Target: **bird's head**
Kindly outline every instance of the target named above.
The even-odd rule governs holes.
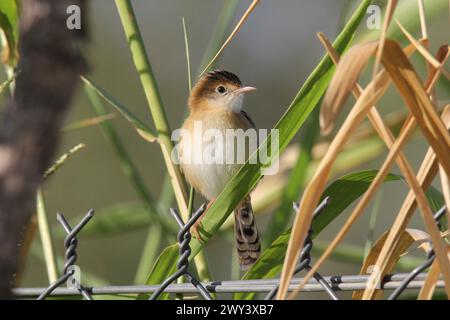
[[[242,108],[244,93],[256,90],[256,88],[248,86],[243,86],[239,78],[233,73],[223,70],[216,70],[203,75],[194,87],[191,92],[188,103],[191,109],[216,108],[224,108],[236,112],[240,112]]]

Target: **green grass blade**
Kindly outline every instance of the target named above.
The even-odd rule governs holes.
[[[183,16],[182,21],[183,30],[185,46],[186,58],[187,66],[188,86],[190,92],[192,85],[191,67],[190,58],[189,43],[188,38],[185,20]]]
[[[426,192],[426,195],[432,211],[435,212],[439,211],[445,204],[444,196],[443,195],[439,190],[432,186],[430,186]],[[447,219],[447,215],[444,214],[440,220],[441,224],[441,231],[444,232],[447,230],[448,223]]]
[[[419,7],[417,1],[413,0],[407,0],[405,1],[399,1],[393,16],[392,21],[401,21],[404,27],[412,32],[420,30]],[[449,5],[448,0],[428,0],[424,2],[426,19],[428,26],[430,26],[434,22],[439,15],[448,15],[448,7]],[[396,40],[404,40],[404,36],[396,23],[392,23],[389,28],[387,37]],[[361,40],[363,42],[377,38],[380,34],[380,30],[372,29],[373,30],[367,28],[365,32],[361,36]],[[388,2],[384,1],[383,5]]]
[[[156,140],[156,136],[152,130],[140,120],[130,111],[121,103],[92,81],[86,77],[82,76],[81,77],[82,80],[88,88],[84,90],[92,97],[92,91],[96,92],[98,96],[102,98],[112,106],[127,120],[128,120],[133,127],[138,133],[142,137],[146,140],[151,142]],[[106,112],[101,112],[105,115],[106,115]]]
[[[84,227],[80,233],[84,237],[100,237],[113,236],[122,234],[147,227],[149,227],[151,223],[151,219],[149,215],[147,206],[142,203],[119,203],[108,207],[96,210],[96,214],[95,219],[93,219]],[[58,231],[54,234],[59,237],[64,237],[65,235],[64,231],[57,229]],[[81,218],[85,215],[81,215],[73,220],[79,221],[78,218]]]
[[[148,231],[147,238],[141,256],[137,269],[135,276],[134,283],[138,285],[143,283],[147,278],[149,273],[148,270],[149,266],[152,266],[158,254],[160,248],[161,240],[163,237],[162,231],[163,232],[162,228],[156,225],[151,225]]]
[[[282,200],[281,204],[275,212],[270,221],[267,228],[264,233],[263,244],[266,246],[270,244],[287,226],[291,220],[293,215],[291,208],[292,208],[292,203],[298,199],[307,177],[307,170],[312,157],[311,155],[314,144],[319,133],[319,125],[318,110],[315,110],[311,116],[307,121],[305,125],[305,130],[303,135],[299,144],[300,148],[299,155],[296,163],[292,170],[291,170],[287,184],[283,191]]]
[[[39,232],[40,234],[43,253],[49,279],[49,283],[52,283],[58,279],[57,263],[53,241],[53,237],[49,223],[42,189],[38,189],[36,197],[36,208]],[[78,144],[66,153],[59,157],[45,173],[42,178],[46,179],[60,169],[69,158],[78,151],[86,146],[83,144]]]
[[[278,123],[275,128],[280,130],[279,135],[279,139],[280,153],[284,150],[319,102],[331,78],[334,67],[332,62],[326,55],[322,59],[301,88],[290,106]],[[191,244],[192,252],[190,256],[191,261],[202,248],[202,247],[221,226],[238,203],[256,184],[261,178],[261,166],[246,162],[228,184],[210,208],[202,221],[205,233],[203,233],[204,243],[201,243],[195,239],[192,239]],[[367,8],[371,2],[370,0],[364,0],[356,10],[334,43],[335,49],[341,54],[349,45],[357,28],[364,16]],[[259,149],[266,147],[270,144],[271,135],[269,135],[267,140],[263,142]],[[167,269],[166,277],[173,273],[175,266],[171,269]]]
[[[323,193],[321,200],[330,197],[329,204],[318,217],[314,219],[312,227],[313,229],[312,238],[316,236],[330,223],[337,217],[354,201],[364,194],[377,174],[377,170],[364,171],[348,174],[334,181]],[[277,238],[262,254],[255,264],[247,272],[243,278],[244,280],[273,278],[281,271],[290,236],[290,228]],[[252,299],[255,295],[252,293],[236,293],[235,299]],[[385,182],[396,180],[401,180],[401,176],[391,174],[386,177]]]
[[[9,65],[13,66],[17,61],[17,52],[16,48],[18,41],[18,34],[19,36],[18,27],[18,8],[17,4],[15,0],[4,0],[0,2],[0,29],[2,29],[4,37],[8,49],[6,59]]]
[[[331,78],[334,69],[333,64],[328,57],[324,57],[305,82],[295,98],[291,105],[275,127],[279,132],[279,153],[284,150],[319,102]],[[230,181],[211,207],[209,209],[202,221],[204,229],[203,235],[205,240],[203,244],[195,239],[191,242],[192,251],[191,260],[200,251],[203,246],[220,227],[238,203],[256,184],[261,178],[261,164],[250,164],[248,160]],[[371,1],[367,0],[361,3],[343,30],[337,38],[334,44],[336,50],[341,53],[347,48],[358,26],[365,14],[366,10]],[[269,135],[267,139],[261,145],[257,150],[267,150],[273,135]],[[257,151],[252,157],[256,156]],[[267,152],[264,154],[271,154]]]
[[[176,270],[176,264],[178,260],[178,244],[173,244],[175,245],[168,246],[161,254],[158,258],[150,273],[145,285],[159,284],[163,282],[166,278]],[[148,299],[150,295],[139,295],[137,299],[140,300]],[[164,293],[160,295],[159,299],[167,299],[169,295]]]
[[[0,84],[0,94],[2,93],[4,89],[12,84],[15,80],[18,74],[18,72],[14,74],[6,80]]]
[[[187,188],[179,167],[172,162],[171,155],[173,148],[173,143],[170,137],[171,132],[157,84],[144,44],[131,2],[128,0],[116,0],[116,6],[118,10],[136,69],[139,75],[144,92],[147,99],[148,107],[153,119],[157,133],[158,140],[166,166],[171,177],[172,184],[180,213],[183,218],[186,221],[188,217],[187,208]]]
[[[102,278],[83,268],[82,271],[82,281],[83,285],[88,286],[106,286],[110,284],[109,282]],[[39,242],[34,242],[31,247],[30,250],[31,255],[36,258],[40,261],[45,262],[45,259],[41,245]],[[56,256],[57,264],[59,266],[63,266],[65,262],[60,256]],[[61,228],[61,224],[57,227]]]
[[[211,59],[214,54],[218,51],[222,43],[224,42],[234,17],[238,3],[238,0],[230,0],[224,2],[224,6],[221,10],[212,34],[203,55],[201,62],[196,74],[200,74],[201,71]],[[170,178],[166,172],[159,202],[160,207],[167,211],[174,198],[174,194],[170,182]],[[211,68],[215,68],[220,59],[220,56],[211,66]]]
[[[366,240],[364,252],[364,257],[366,257],[373,245],[374,238],[377,219],[379,215],[382,201],[381,202],[382,196],[382,190],[380,190],[376,195],[374,201],[374,202],[370,216],[368,230],[368,234]]]
[[[151,222],[159,225],[166,231],[163,233],[169,237],[171,228],[167,223],[165,219],[158,219],[159,214],[149,190],[143,180],[121,140],[111,123],[107,122],[103,122],[99,124],[105,137],[112,147],[115,154],[119,160],[122,168],[123,173],[128,177],[137,194],[146,206]],[[85,92],[92,107],[97,116],[103,116],[107,113],[102,104],[99,92],[93,84],[85,83]]]
[[[37,194],[37,216],[39,231],[44,257],[49,283],[55,282],[58,278],[57,262],[53,242],[52,235],[48,221],[45,203],[43,194],[41,189],[38,189]]]
[[[77,152],[85,147],[84,143],[80,143],[72,148],[66,153],[59,157],[52,165],[49,169],[47,169],[43,176],[45,180],[46,179],[53,174],[71,157]]]

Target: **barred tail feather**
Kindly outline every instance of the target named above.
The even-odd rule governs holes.
[[[254,217],[250,198],[248,195],[236,208],[234,212],[235,218],[235,234],[236,244],[240,266],[242,270],[246,270],[252,266],[260,255],[261,246],[260,245],[260,240]]]

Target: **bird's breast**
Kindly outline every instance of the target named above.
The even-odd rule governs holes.
[[[192,114],[186,121],[182,127],[183,131],[178,147],[179,160],[182,169],[188,181],[195,189],[201,193],[208,199],[212,199],[218,196],[228,182],[248,158],[249,154],[257,149],[257,139],[254,144],[250,142],[252,130],[256,131],[245,117],[240,114],[222,111],[223,112],[207,112],[202,115]]]

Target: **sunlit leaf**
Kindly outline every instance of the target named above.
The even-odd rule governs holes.
[[[364,171],[348,174],[334,181],[323,193],[321,200],[327,197],[330,197],[329,203],[325,209],[313,221],[312,227],[313,231],[313,238],[318,234],[353,202],[361,196],[368,188],[377,173],[376,169],[369,171]],[[265,250],[257,261],[247,272],[244,276],[242,280],[259,279],[266,279],[275,277],[281,271],[291,233],[291,228],[281,235]],[[235,299],[252,299],[255,293],[236,293]],[[386,178],[385,182],[402,179],[396,175],[391,174]]]

